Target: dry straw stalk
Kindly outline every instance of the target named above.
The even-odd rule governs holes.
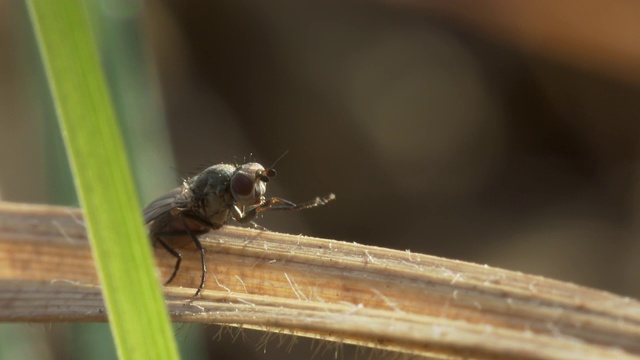
[[[640,303],[635,300],[567,283],[500,269],[413,253],[324,239],[287,235],[229,226],[202,236],[201,240],[207,250],[208,280],[201,297],[192,298],[200,276],[199,255],[188,241],[180,249],[185,258],[178,276],[165,290],[172,318],[176,321],[227,324],[285,332],[439,358],[518,359],[640,359]],[[0,321],[43,322],[105,321],[106,317],[80,211],[73,208],[5,203],[0,203]],[[161,279],[167,279],[173,267],[173,258],[159,247],[156,251]]]

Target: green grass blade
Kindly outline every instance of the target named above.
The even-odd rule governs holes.
[[[121,359],[178,359],[177,350],[161,290],[155,274],[151,248],[142,224],[140,209],[123,145],[100,64],[94,39],[83,0],[28,0],[28,6],[49,82],[81,204],[85,213],[85,219],[118,354]]]

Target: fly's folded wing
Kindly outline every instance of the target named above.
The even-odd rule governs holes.
[[[162,196],[152,202],[144,208],[143,213],[145,224],[147,224],[154,220],[164,213],[176,208],[183,208],[187,206],[189,201],[184,191],[182,186],[181,186],[174,189]]]

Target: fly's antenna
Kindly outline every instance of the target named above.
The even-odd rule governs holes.
[[[273,169],[278,162],[286,155],[288,154],[289,150],[286,150],[283,154],[278,157],[267,169]]]

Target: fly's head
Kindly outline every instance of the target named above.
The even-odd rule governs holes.
[[[266,186],[270,179],[276,175],[275,169],[266,169],[261,165],[257,163],[248,163],[237,167],[232,176],[230,182],[230,189],[236,204],[242,206],[254,207],[263,204],[265,200]]]

